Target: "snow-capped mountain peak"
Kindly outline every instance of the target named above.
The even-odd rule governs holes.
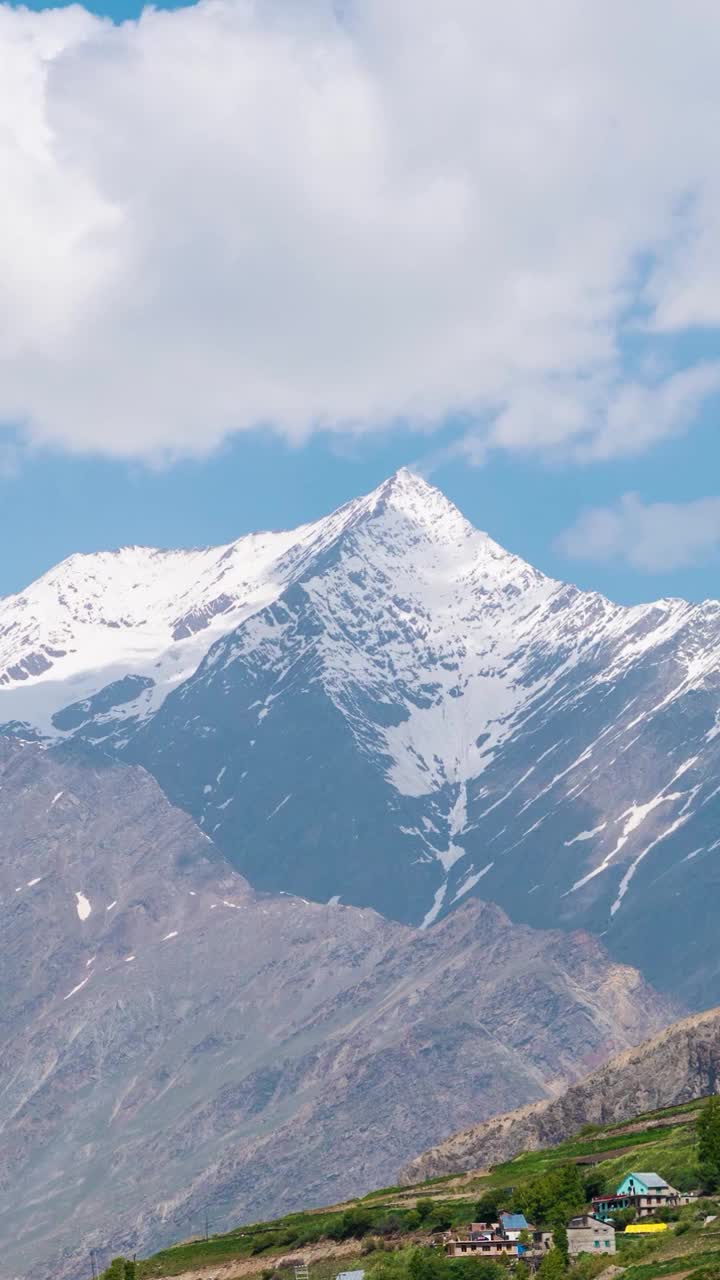
[[[131,675],[141,680],[143,689],[121,689],[125,717],[138,718],[155,712],[170,690],[192,675],[212,643],[276,600],[283,589],[334,544],[371,523],[377,544],[395,542],[396,553],[414,543],[418,556],[423,546],[451,548],[485,539],[488,558],[512,560],[490,540],[478,534],[441,492],[404,467],[370,494],[350,502],[331,515],[291,531],[250,534],[222,546],[183,550],[130,546],[114,551],[72,555],[17,595],[0,598],[0,715],[5,722],[25,721],[44,737],[59,732],[52,718],[70,703],[82,702]]]
[[[550,579],[473,527],[442,493],[412,471],[403,468],[377,489],[294,531],[248,535],[226,546],[187,551],[136,548],[69,558],[18,595],[0,601],[0,725],[22,736],[83,739],[135,760],[155,774],[173,801],[187,808],[256,886],[369,905],[404,920],[429,924],[474,892],[498,901],[515,918],[545,924],[546,915],[606,931],[624,957],[643,963],[646,931],[629,928],[648,901],[665,931],[679,928],[675,899],[695,885],[702,909],[720,823],[720,677],[720,605],[666,601],[628,609]]]
[[[421,526],[436,530],[438,536],[449,536],[473,532],[473,527],[445,495],[416,472],[404,466],[374,490],[365,500],[369,510],[376,511],[390,508],[414,521]]]

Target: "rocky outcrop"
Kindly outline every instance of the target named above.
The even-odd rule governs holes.
[[[614,1058],[592,1074],[568,1087],[558,1098],[533,1104],[495,1117],[456,1134],[406,1164],[399,1175],[401,1182],[410,1183],[435,1176],[484,1167],[514,1158],[518,1153],[550,1147],[574,1135],[585,1124],[612,1124],[644,1112],[687,1102],[718,1091],[720,1076],[720,1008],[679,1021],[645,1043]]]
[[[185,814],[169,805],[148,773],[65,746],[51,750],[9,739],[0,741],[0,1108],[0,1277],[85,1277],[91,1245],[103,1264],[113,1251],[138,1252],[193,1233],[208,1210],[214,1230],[291,1208],[331,1202],[392,1180],[397,1163],[473,1119],[556,1093],[561,1083],[669,1021],[673,1009],[630,968],[610,962],[600,943],[583,933],[543,932],[512,924],[499,908],[475,901],[426,932],[387,921],[373,911],[254,893]]]

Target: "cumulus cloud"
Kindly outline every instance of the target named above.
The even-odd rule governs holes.
[[[0,5],[0,420],[34,443],[119,456],[169,457],[210,451],[232,432],[267,426],[297,441],[318,430],[372,431],[395,421],[432,429],[455,414],[472,424],[461,448],[478,460],[490,449],[566,454],[582,461],[640,451],[686,426],[718,384],[717,367],[664,364],[661,376],[628,375],[620,348],[630,325],[660,343],[695,326],[720,326],[719,170],[713,151],[720,109],[720,17],[715,0],[612,0],[600,6],[513,0],[494,6],[459,0],[205,0],[174,12],[147,10],[139,21],[115,26],[76,7],[37,13]]]
[[[711,497],[684,503],[643,503],[638,494],[628,493],[613,507],[597,507],[584,512],[573,527],[564,532],[557,541],[558,549],[572,558],[609,562],[623,562],[634,568],[650,572],[665,572],[700,564],[717,555],[720,548],[720,498]]]

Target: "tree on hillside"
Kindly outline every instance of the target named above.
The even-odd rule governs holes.
[[[452,1217],[448,1210],[438,1206],[433,1214],[432,1221],[429,1227],[430,1232],[436,1233],[449,1230],[453,1224]]]
[[[612,1223],[617,1231],[624,1231],[627,1226],[635,1221],[637,1215],[635,1207],[631,1206],[621,1210],[614,1210],[612,1214]]]
[[[363,1238],[371,1229],[373,1224],[372,1215],[368,1210],[361,1208],[353,1208],[345,1211],[340,1219],[332,1225],[328,1233],[331,1238],[341,1240],[351,1238]]]
[[[119,1256],[112,1260],[109,1266],[102,1274],[101,1280],[125,1280],[125,1269],[126,1261],[123,1257]]]
[[[566,1272],[566,1263],[562,1253],[558,1248],[552,1247],[544,1256],[539,1266],[537,1274],[538,1280],[562,1280]]]
[[[398,1250],[388,1253],[382,1253],[370,1265],[370,1274],[374,1280],[407,1280],[408,1266],[407,1250]]]
[[[411,1251],[407,1264],[407,1280],[441,1280],[445,1267],[446,1260],[444,1255],[431,1250],[419,1248]]]
[[[584,1186],[586,1201],[589,1202],[596,1196],[600,1196],[610,1190],[610,1189],[604,1176],[596,1171],[591,1170],[584,1178]]]
[[[496,1220],[500,1206],[508,1207],[511,1192],[507,1189],[495,1188],[485,1192],[475,1207],[476,1221],[487,1222]]]
[[[552,1227],[553,1241],[554,1248],[562,1255],[565,1266],[569,1265],[569,1247],[567,1230],[564,1218],[559,1217],[554,1220]]]
[[[566,1220],[573,1215],[582,1211],[586,1201],[586,1193],[578,1168],[573,1164],[566,1164],[541,1175],[519,1189],[515,1197],[515,1204],[525,1215],[528,1221],[537,1226],[550,1225],[559,1220]]]
[[[498,1262],[474,1257],[468,1257],[458,1259],[446,1260],[448,1280],[506,1280],[507,1269]]]
[[[700,1172],[706,1190],[716,1190],[720,1185],[720,1096],[714,1095],[706,1102],[699,1115],[696,1126],[697,1138],[697,1153]]]

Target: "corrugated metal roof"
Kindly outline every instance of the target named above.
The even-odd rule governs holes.
[[[501,1224],[505,1230],[523,1230],[528,1228],[527,1220],[523,1214],[503,1213],[500,1217]]]

